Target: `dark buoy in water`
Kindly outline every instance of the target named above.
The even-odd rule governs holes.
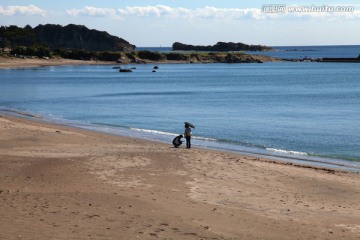
[[[132,70],[130,69],[120,69],[119,72],[132,72]]]

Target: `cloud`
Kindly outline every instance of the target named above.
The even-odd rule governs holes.
[[[123,8],[118,9],[100,8],[90,7],[88,6],[81,9],[70,9],[66,11],[68,15],[73,16],[105,17],[118,17],[118,18],[130,16],[143,17],[154,17],[161,18],[159,17],[180,18],[190,19],[195,18],[232,18],[239,19],[246,18],[259,19],[263,19],[266,17],[273,17],[271,16],[267,16],[261,13],[261,10],[256,8],[248,8],[244,9],[236,8],[229,8],[231,9],[223,8],[208,7],[194,9],[190,9],[179,7],[180,8],[175,8],[163,5],[157,5],[153,6],[130,6]]]
[[[263,12],[261,8],[219,8],[207,6],[202,8],[191,9],[183,8],[175,8],[163,5],[156,5],[154,6],[130,6],[118,9],[87,7],[80,9],[73,9],[67,10],[67,13],[72,16],[79,16],[77,15],[93,17],[110,17],[123,19],[123,18],[131,16],[140,17],[171,18],[194,19],[228,19],[232,20],[251,19],[255,20],[278,19],[311,19],[315,18],[340,19],[360,19],[360,11],[356,10],[349,12],[291,12],[287,11],[276,13]]]
[[[267,17],[274,17],[272,16],[267,16],[262,13],[260,9],[254,8],[247,8],[243,9],[239,8],[218,8],[206,6],[207,7],[195,9],[192,13],[190,17],[195,18],[193,17],[204,18],[211,18],[222,19],[226,18],[231,19],[255,19],[257,20],[264,19]]]
[[[33,5],[25,6],[12,6],[4,7],[0,5],[0,15],[11,16],[17,15],[28,16],[37,15],[41,16],[45,16],[46,15],[46,11],[41,9],[40,8]]]
[[[173,8],[168,6],[160,5],[154,6],[135,6],[118,9],[118,13],[122,16],[127,16],[150,17],[162,17],[181,18],[185,18],[189,19],[194,18],[217,18],[215,19],[224,18],[233,18],[237,19],[246,18],[260,19],[262,18],[260,9],[252,8],[243,9],[235,8],[219,8],[211,7],[207,6],[203,8],[192,9],[180,8]]]
[[[130,15],[132,15],[144,17],[149,17],[153,16],[158,17],[165,17],[163,16],[172,17],[176,17],[187,16],[192,13],[190,9],[180,8],[172,8],[168,6],[161,5],[157,5],[155,6],[139,6],[127,7],[122,9],[118,9],[119,14],[123,16]]]
[[[112,17],[116,16],[116,10],[108,8],[98,8],[86,6],[82,9],[78,10],[79,9],[70,9],[66,11],[68,15],[72,16],[76,16],[81,15],[81,16],[100,17],[105,17],[112,16]]]

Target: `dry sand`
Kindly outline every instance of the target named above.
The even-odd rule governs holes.
[[[274,163],[252,157],[224,152],[193,148],[189,150],[184,148],[177,149],[167,144],[109,135],[3,115],[0,120],[0,239],[278,239],[360,239],[360,174],[339,172]]]

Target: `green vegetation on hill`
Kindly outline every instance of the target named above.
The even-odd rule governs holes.
[[[71,24],[65,26],[50,24],[40,25],[34,28],[28,25],[23,28],[15,26],[8,26],[10,27],[2,26],[0,28],[0,48],[6,48],[13,49],[20,46],[29,47],[40,45],[46,46],[51,50],[60,48],[69,49],[79,49],[87,51],[118,51],[133,50],[135,46],[121,38],[108,34],[107,32],[90,29],[84,26]]]
[[[138,50],[137,55],[140,59],[146,59],[154,61],[157,61],[164,60],[164,59],[163,55],[157,52],[149,51],[139,51]]]
[[[231,63],[244,63],[270,61],[274,61],[274,58],[262,56],[253,56],[239,52],[237,53],[228,53],[228,51],[247,50],[264,50],[268,47],[260,46],[247,45],[240,43],[224,43],[220,42],[213,46],[201,48],[183,44],[175,43],[173,47],[179,46],[186,49],[181,50],[196,50],[203,49],[211,51],[217,51],[216,53],[212,52],[190,52],[182,53],[176,52],[162,53],[150,51],[134,51],[135,46],[120,38],[111,35],[105,32],[87,29],[85,26],[70,24],[64,27],[59,25],[49,24],[44,25],[39,25],[34,28],[28,25],[22,28],[16,26],[0,27],[0,53],[5,54],[10,51],[12,55],[23,58],[30,57],[43,57],[48,58],[57,57],[69,59],[93,61],[112,61],[120,63],[136,63],[159,62],[171,61],[176,62],[188,62],[192,63],[201,62],[208,63],[212,62]],[[8,51],[1,51],[5,49]]]
[[[47,24],[45,25],[39,25],[34,28],[38,41],[42,44],[48,45],[50,49],[62,48],[79,49],[90,51],[117,51],[132,50],[136,47],[123,39],[111,35],[106,32],[91,29],[91,30],[84,26],[78,25],[70,24],[64,27],[59,25]]]
[[[19,46],[30,46],[35,44],[36,42],[36,35],[32,28],[28,25],[23,28],[21,28],[12,25],[12,26],[7,27],[1,26],[0,29],[0,48],[8,48],[12,49]]]
[[[68,59],[80,60],[84,60],[91,61],[89,60],[109,61],[116,61],[121,57],[121,53],[119,52],[99,51],[101,52],[89,51],[80,50],[74,49],[76,50],[71,50],[55,49],[53,53],[54,56],[56,56]]]
[[[12,49],[10,53],[14,55],[32,56],[43,57],[51,57],[51,53],[48,47],[44,46],[36,46],[35,45],[28,47],[20,46],[16,47],[13,49]]]

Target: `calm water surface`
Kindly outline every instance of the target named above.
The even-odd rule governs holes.
[[[360,79],[360,65],[355,63],[286,63],[245,64],[162,64],[156,74],[152,72],[153,65],[129,65],[124,67],[136,67],[133,73],[120,73],[111,66],[64,66],[0,70],[0,108],[5,109],[14,109],[38,114],[50,119],[66,123],[109,132],[164,141],[170,143],[174,135],[182,133],[184,120],[196,124],[194,144],[202,146],[284,158],[288,160],[315,165],[348,167],[360,172]]]

